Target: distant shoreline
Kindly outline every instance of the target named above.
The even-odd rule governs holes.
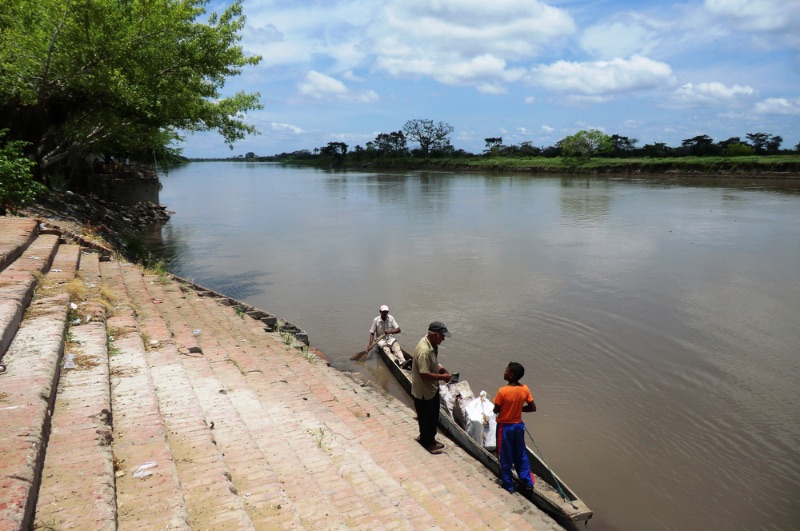
[[[790,179],[800,179],[800,155],[778,155],[773,156],[722,158],[718,157],[693,157],[646,159],[598,158],[576,163],[565,163],[559,158],[527,158],[519,157],[509,158],[493,157],[416,159],[412,158],[389,158],[381,160],[340,160],[323,157],[302,158],[266,157],[211,159],[188,159],[189,162],[236,162],[241,163],[268,162],[327,169],[380,170],[423,170],[531,174],[577,174],[603,176],[620,175],[635,177],[657,176]]]

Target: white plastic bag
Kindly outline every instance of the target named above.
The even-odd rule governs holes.
[[[439,384],[439,389],[440,403],[444,408],[448,414],[452,416],[454,401],[455,403],[455,396],[447,383],[440,381]]]
[[[495,405],[489,400],[485,391],[481,391],[480,396],[469,401],[464,405],[465,423],[465,430],[471,438],[486,448],[492,450],[496,449],[496,416],[493,411]]]
[[[454,417],[462,408],[461,404],[466,400],[474,398],[474,396],[469,385],[466,381],[460,381],[456,383],[447,383],[439,381],[440,401],[447,411],[450,416]]]

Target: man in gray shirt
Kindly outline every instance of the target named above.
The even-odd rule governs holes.
[[[432,454],[440,454],[445,446],[435,440],[438,425],[440,401],[439,392],[439,381],[450,382],[451,375],[438,361],[438,347],[450,334],[446,326],[440,321],[435,321],[429,324],[428,333],[418,343],[413,354],[412,373],[412,393],[419,426],[419,442]]]

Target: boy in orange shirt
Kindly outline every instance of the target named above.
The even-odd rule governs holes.
[[[504,371],[504,378],[509,384],[500,388],[494,400],[494,412],[497,416],[497,448],[501,469],[501,478],[504,488],[510,492],[514,493],[512,466],[515,468],[519,477],[525,485],[526,490],[533,490],[535,479],[530,469],[525,441],[525,426],[522,421],[521,412],[536,412],[536,405],[528,387],[518,382],[524,376],[524,368],[520,363],[510,362]]]

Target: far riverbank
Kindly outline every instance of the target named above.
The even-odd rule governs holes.
[[[519,157],[469,156],[426,158],[406,157],[376,159],[361,157],[356,154],[349,154],[343,157],[331,157],[293,154],[285,156],[263,157],[239,157],[223,159],[191,159],[196,162],[215,160],[233,162],[276,162],[293,166],[315,167],[329,169],[439,171],[540,174],[574,174],[648,176],[660,175],[669,176],[696,176],[711,177],[800,179],[800,155],[781,155],[734,157],[608,158],[595,158],[586,160],[557,157]]]
[[[570,163],[557,159],[482,158],[478,159],[430,159],[424,160],[398,159],[399,164],[395,165],[394,161],[388,160],[370,164],[365,167],[425,170],[433,169],[459,171],[508,172],[534,174],[549,173],[565,174],[626,175],[642,176],[641,175],[746,177],[762,176],[772,178],[800,178],[800,157],[787,157],[748,157],[744,160],[740,159],[721,159],[709,160],[699,157],[679,159],[595,159],[583,162]]]

